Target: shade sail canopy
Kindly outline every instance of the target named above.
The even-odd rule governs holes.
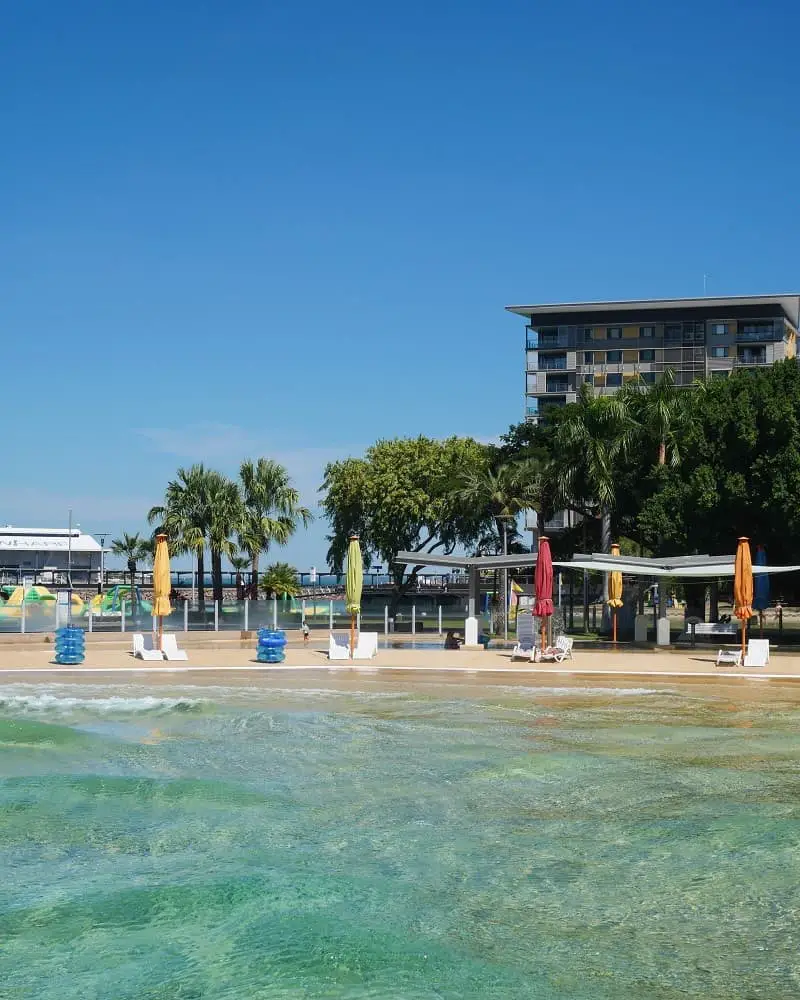
[[[710,578],[734,576],[735,555],[710,556],[701,555],[652,558],[621,556],[614,557],[607,553],[575,554],[571,561],[553,561],[553,566],[562,569],[590,570],[597,572],[620,572],[624,574],[651,577]],[[534,566],[537,562],[537,553],[475,557],[418,553],[404,551],[397,553],[393,563],[420,566],[485,570]],[[756,565],[752,568],[755,575],[763,573],[774,574],[800,571],[800,564],[783,566]]]

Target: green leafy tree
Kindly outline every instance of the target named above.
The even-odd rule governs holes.
[[[478,520],[491,518],[494,523],[494,533],[499,541],[505,538],[513,542],[517,537],[517,519],[520,513],[526,510],[540,510],[543,496],[543,479],[540,466],[533,458],[522,461],[502,464],[496,467],[476,465],[466,470],[456,480],[457,499]]]
[[[266,553],[273,544],[284,546],[296,531],[301,522],[305,528],[312,518],[310,511],[300,503],[300,494],[293,485],[286,469],[277,462],[260,457],[255,463],[249,460],[242,463],[239,472],[243,511],[242,524],[239,530],[239,545],[250,556],[251,570],[251,598],[258,599],[259,559],[262,553]]]
[[[113,539],[111,543],[111,550],[113,554],[125,559],[129,575],[131,597],[131,609],[135,613],[137,605],[136,576],[138,563],[152,559],[153,550],[151,541],[135,533],[131,535],[123,532],[122,538]]]
[[[425,556],[438,551],[451,554],[457,546],[473,546],[492,522],[490,514],[467,504],[454,483],[472,471],[486,468],[486,448],[472,439],[454,437],[440,442],[423,436],[411,439],[382,440],[370,447],[363,458],[351,458],[329,464],[325,471],[322,506],[331,526],[328,561],[338,573],[342,571],[349,535],[356,532],[360,538],[366,565],[376,553],[386,563],[393,578],[391,609],[394,615],[401,598],[416,582],[417,575],[425,564]],[[397,551],[412,551],[419,554],[419,563],[410,567],[394,564]]]
[[[644,500],[638,519],[642,535],[656,553],[693,552],[716,554],[733,553],[737,536],[743,534],[779,553],[787,563],[800,560],[800,430],[800,369],[793,358],[761,370],[740,370],[727,379],[709,381],[693,401],[692,418],[683,432],[681,467],[663,469],[659,488]]]
[[[267,597],[296,597],[299,592],[297,569],[285,562],[279,562],[269,565],[266,569],[261,579],[261,587]]]
[[[205,596],[205,551],[211,518],[209,505],[208,486],[209,471],[201,463],[192,465],[189,469],[179,468],[175,479],[167,484],[163,503],[150,509],[147,520],[167,535],[171,553],[177,555],[190,552],[196,559],[199,602],[203,603]]]

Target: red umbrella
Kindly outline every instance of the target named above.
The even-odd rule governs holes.
[[[548,538],[543,536],[539,538],[538,555],[535,573],[535,580],[536,600],[533,611],[534,616],[541,618],[542,642],[542,648],[545,648],[546,625],[545,619],[553,615],[553,573],[551,552]]]

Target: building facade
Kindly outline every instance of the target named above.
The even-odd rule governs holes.
[[[96,539],[77,528],[72,529],[24,528],[8,525],[0,527],[0,584],[21,584],[26,578],[38,584],[51,585],[68,585],[68,568],[72,569],[73,580],[88,584],[99,583],[102,564],[103,549]]]
[[[690,386],[697,378],[726,378],[734,369],[758,367],[796,356],[797,331],[800,324],[800,295],[785,295],[508,306],[508,311],[526,318],[525,415],[527,420],[537,422],[547,408],[574,402],[580,385],[587,382],[599,394],[612,394],[629,381],[655,382],[662,373],[672,368],[678,385]]]

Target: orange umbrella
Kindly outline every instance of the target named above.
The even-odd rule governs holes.
[[[748,537],[739,537],[735,561],[734,586],[734,614],[742,622],[742,656],[745,656],[746,632],[747,624],[753,614],[752,604],[754,588],[751,555]]]

